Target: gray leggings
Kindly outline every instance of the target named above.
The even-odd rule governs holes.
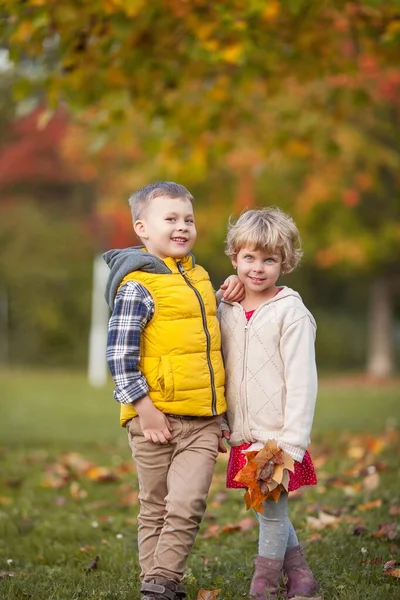
[[[288,516],[288,493],[282,493],[278,501],[268,500],[263,502],[264,513],[256,513],[259,523],[259,546],[258,555],[272,559],[283,559],[287,548],[297,547],[299,543],[296,533]]]

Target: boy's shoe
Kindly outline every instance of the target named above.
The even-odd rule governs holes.
[[[142,595],[141,600],[178,600],[185,597],[177,595],[176,594],[181,587],[180,584],[163,578],[155,578],[151,580],[143,582],[141,586],[141,591]]]
[[[184,587],[182,583],[178,584],[177,585],[175,593],[175,600],[183,600],[185,599],[187,595]]]
[[[321,596],[317,595],[320,587],[314,577],[305,557],[304,550],[300,545],[287,550],[285,556],[283,566],[283,570],[287,578],[286,589],[287,587],[287,598],[291,600],[321,600]]]

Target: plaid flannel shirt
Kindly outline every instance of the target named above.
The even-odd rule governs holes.
[[[121,287],[116,296],[113,311],[109,323],[107,349],[107,362],[115,384],[114,397],[117,401],[123,404],[129,404],[147,395],[148,387],[146,380],[138,368],[140,357],[140,337],[146,325],[154,315],[154,301],[149,292],[140,283],[133,281],[129,281]]]

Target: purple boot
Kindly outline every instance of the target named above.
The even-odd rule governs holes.
[[[267,598],[270,600],[275,600],[278,587],[279,580],[282,572],[283,560],[270,559],[258,555],[255,560],[255,569],[251,584],[249,596],[251,600],[264,600]]]
[[[286,552],[283,565],[283,570],[287,577],[287,599],[300,600],[306,599],[311,600],[321,600],[320,596],[314,595],[319,591],[319,586],[314,578],[311,570],[307,562],[304,553],[304,549],[300,546],[289,548]]]

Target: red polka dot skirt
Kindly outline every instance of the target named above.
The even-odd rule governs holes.
[[[296,461],[294,463],[294,472],[289,472],[289,492],[293,491],[303,486],[314,485],[317,483],[316,473],[309,453],[307,450],[301,463]],[[245,443],[239,446],[231,448],[227,469],[226,484],[227,488],[244,488],[247,487],[233,479],[237,474],[246,464],[246,456],[242,451],[247,449],[251,444]]]

